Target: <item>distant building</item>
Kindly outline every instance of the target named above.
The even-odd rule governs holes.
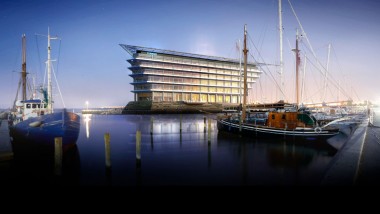
[[[127,60],[130,64],[129,70],[133,73],[129,74],[133,79],[132,86],[133,84],[134,101],[152,100],[153,101],[176,101],[222,103],[240,103],[240,94],[243,94],[243,76],[240,78],[239,71],[240,67],[239,60],[219,57],[179,52],[167,50],[119,44],[133,57]],[[247,64],[247,83],[249,89],[261,73],[255,64]],[[243,62],[240,69],[243,73]]]

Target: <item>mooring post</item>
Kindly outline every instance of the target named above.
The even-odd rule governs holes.
[[[136,133],[136,166],[139,167],[141,166],[141,131],[138,130]]]
[[[110,135],[109,133],[105,133],[104,135],[105,147],[105,160],[106,168],[111,168],[111,162],[110,145]]]
[[[206,133],[206,117],[204,115],[204,133]]]
[[[182,114],[180,114],[180,133],[182,133]]]
[[[53,140],[55,140],[55,151],[54,155],[55,159],[55,175],[61,175],[62,173],[62,153],[63,155],[62,148],[62,137],[57,137]]]
[[[153,132],[153,128],[154,118],[152,115],[151,120],[150,133],[152,136]]]
[[[209,118],[208,121],[208,143],[211,143],[211,118]]]
[[[243,132],[242,131],[242,118],[243,117],[239,116],[239,133]]]

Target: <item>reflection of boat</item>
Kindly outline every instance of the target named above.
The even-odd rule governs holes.
[[[52,84],[50,50],[51,52],[50,41],[52,39],[56,39],[55,37],[51,37],[48,32],[48,41],[47,78],[48,82],[47,86],[47,90],[41,89],[44,96],[44,100],[34,98],[27,100],[26,97],[26,71],[25,36],[23,38],[23,62],[22,69],[23,67],[22,76],[23,96],[22,101],[15,102],[16,109],[10,118],[9,122],[10,134],[15,141],[16,142],[44,144],[45,145],[54,145],[54,137],[62,137],[62,141],[63,145],[75,143],[78,137],[80,124],[78,115],[67,111],[65,109],[61,112],[54,112],[53,107]]]
[[[61,175],[60,177],[55,176],[54,167],[54,154],[50,147],[42,147],[35,144],[32,145],[28,144],[24,146],[20,146],[17,142],[17,147],[13,149],[14,157],[10,172],[6,174],[7,185],[14,186],[18,188],[26,186],[27,187],[37,186],[60,185],[80,185],[80,155],[76,144],[69,145],[65,145],[63,149]],[[29,146],[34,146],[32,151]]]
[[[235,133],[239,133],[255,137],[268,137],[297,138],[319,140],[329,138],[339,133],[339,129],[328,124],[321,126],[315,118],[309,112],[304,109],[298,109],[298,105],[293,108],[285,108],[285,103],[278,103],[276,110],[267,111],[265,114],[261,113],[247,114],[246,109],[247,85],[247,59],[246,36],[247,32],[245,26],[244,33],[244,93],[241,114],[237,118],[227,117],[219,117],[217,120],[217,124],[218,130]],[[295,54],[296,52],[296,68],[297,74],[300,59],[299,55],[298,42],[299,37],[297,34]],[[297,94],[297,105],[298,103],[298,92]],[[298,90],[298,81],[296,81],[297,87]]]
[[[279,146],[283,145],[290,146],[296,146],[296,148],[300,147],[305,148],[310,148],[311,150],[320,151],[324,151],[330,154],[331,153],[332,155],[336,153],[337,149],[333,146],[332,146],[326,141],[317,141],[311,144],[305,144],[304,141],[298,138],[286,139],[286,140],[279,138],[259,138],[241,137],[237,135],[232,135],[227,132],[218,132],[218,142],[223,142],[225,141],[229,143],[234,142],[249,143],[247,144],[254,143],[262,143],[269,147],[272,146]],[[334,139],[344,135],[345,134],[340,134],[332,138],[329,139]],[[343,140],[344,143],[346,139],[338,138]]]
[[[301,141],[284,140],[273,138],[260,139],[247,137],[240,137],[237,135],[232,135],[226,132],[218,132],[217,139],[217,146],[220,151],[226,150],[233,155],[234,160],[240,160],[240,167],[239,167],[244,184],[251,185],[315,185],[319,185],[321,179],[329,165],[329,163],[337,152],[337,150],[324,141],[306,144]],[[232,160],[228,159],[228,162],[233,162]]]
[[[288,168],[298,168],[302,166],[304,167],[309,165],[312,161],[316,151],[310,148],[302,147],[297,147],[296,148],[294,144],[293,145],[272,147],[267,149],[268,156],[267,156],[269,164],[273,167]]]

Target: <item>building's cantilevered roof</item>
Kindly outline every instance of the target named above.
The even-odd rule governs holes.
[[[235,59],[220,57],[195,54],[180,52],[169,50],[160,49],[143,47],[139,46],[135,46],[123,44],[119,45],[124,49],[132,56],[138,51],[142,51],[156,53],[171,55],[181,56],[186,57],[197,58],[210,60],[228,62],[239,63],[239,61]],[[256,65],[253,63],[248,63],[251,65]]]

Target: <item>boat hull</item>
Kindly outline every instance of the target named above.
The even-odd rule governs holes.
[[[281,129],[251,124],[243,124],[240,132],[240,127],[238,123],[230,121],[227,119],[220,119],[216,121],[218,130],[231,133],[235,133],[257,138],[283,138],[287,139],[312,140],[325,140],[338,134],[339,134],[339,129],[316,129],[318,130],[310,129],[297,129],[291,130]]]
[[[62,142],[63,146],[67,146],[72,144],[76,144],[80,129],[80,117],[76,114],[64,110],[63,112],[57,112],[36,117],[25,120],[18,123],[16,125],[10,126],[10,134],[13,139],[13,141],[22,144],[28,144],[50,146],[54,146],[54,139],[57,137],[62,137]]]

